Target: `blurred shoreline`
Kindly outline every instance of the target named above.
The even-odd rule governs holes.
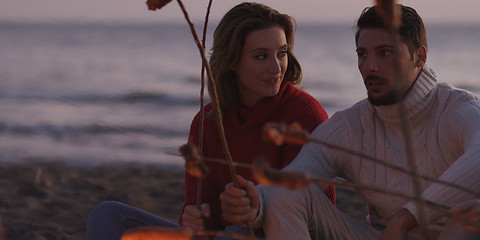
[[[183,24],[146,24],[56,23],[12,23],[0,21],[0,48],[2,52],[0,59],[0,120],[0,160],[12,162],[28,162],[32,159],[98,164],[109,164],[128,161],[182,165],[181,159],[163,153],[174,152],[187,141],[191,121],[199,109],[199,99],[201,62],[188,27]],[[304,76],[301,87],[320,102],[330,116],[337,111],[351,106],[366,96],[364,86],[357,68],[354,38],[355,32],[350,24],[318,24],[299,24],[295,36],[294,51],[302,66]],[[480,26],[466,25],[436,25],[427,28],[429,44],[429,55],[427,63],[438,75],[440,81],[480,94],[480,61],[479,52]],[[212,43],[213,26],[208,31],[207,45]]]

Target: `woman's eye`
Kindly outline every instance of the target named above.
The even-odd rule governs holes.
[[[259,54],[255,56],[255,59],[259,60],[263,60],[266,59],[266,54]]]
[[[281,51],[278,55],[278,57],[284,57],[288,55],[288,53],[285,49],[285,51]]]

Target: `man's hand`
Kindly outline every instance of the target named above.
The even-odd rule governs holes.
[[[253,182],[246,180],[242,176],[237,176],[238,181],[241,189],[237,188],[231,183],[227,184],[224,192],[220,196],[221,203],[221,207],[223,214],[224,219],[232,223],[239,225],[243,225],[247,221],[253,221],[257,215],[259,208],[259,194]]]
[[[416,227],[418,227],[418,223],[416,219],[407,209],[402,209],[396,213],[388,223],[382,235],[381,240],[403,240],[407,239],[409,231]]]
[[[457,205],[455,206],[451,209],[451,213],[462,216],[462,217],[467,218],[473,223],[477,226],[473,226],[468,223],[465,222],[458,218],[453,217],[453,219],[463,226],[466,230],[475,233],[480,233],[480,228],[478,227],[480,224],[480,199],[473,199]]]
[[[184,227],[191,228],[195,230],[203,230],[204,228],[206,218],[207,220],[210,216],[210,208],[208,204],[205,203],[200,206],[201,209],[199,209],[195,206],[193,205],[189,205],[184,208],[184,213],[182,216],[182,226]]]

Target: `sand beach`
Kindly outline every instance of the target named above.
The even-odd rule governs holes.
[[[25,164],[4,164],[0,169],[0,215],[2,227],[6,240],[59,240],[63,239],[70,240],[86,239],[86,223],[89,212],[98,204],[107,200],[117,200],[144,209],[173,221],[177,221],[184,196],[184,186],[183,171],[178,168],[152,166],[151,164],[124,164],[93,166],[74,166],[59,162],[36,162]],[[337,206],[359,219],[365,219],[365,206],[363,201],[354,193],[348,190],[338,189],[337,194]]]

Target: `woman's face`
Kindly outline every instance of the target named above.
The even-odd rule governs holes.
[[[286,70],[288,65],[288,56],[287,54],[288,46],[284,30],[279,26],[274,26],[269,28],[254,31],[247,35],[240,59],[238,63],[233,69],[237,77],[239,88],[240,103],[248,107],[252,107],[263,97],[275,96],[279,91]]]

